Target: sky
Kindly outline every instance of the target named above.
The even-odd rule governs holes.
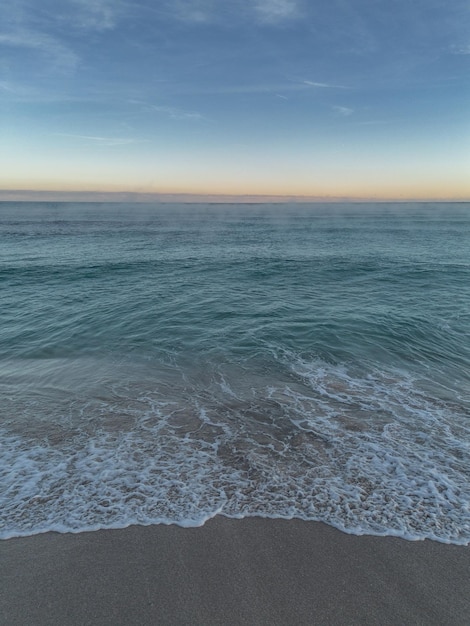
[[[188,195],[278,197],[390,200],[470,200],[470,3],[465,0],[2,0],[0,7],[0,199],[20,196],[33,199],[47,193],[88,193],[87,198],[111,193]]]

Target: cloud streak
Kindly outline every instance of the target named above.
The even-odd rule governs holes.
[[[304,80],[303,79],[302,84],[311,87],[319,88],[344,89],[348,89],[348,87],[341,85],[327,83],[311,81],[309,80]]]
[[[305,91],[312,87],[318,88],[339,89],[349,89],[349,87],[337,85],[300,80],[290,80],[289,82],[279,83],[262,83],[250,84],[224,85],[204,88],[198,87],[194,87],[183,89],[177,89],[174,91],[180,95],[228,95],[261,94],[274,95],[286,98],[285,93]]]
[[[7,92],[7,93],[16,94],[16,92],[14,88],[8,83],[5,81],[0,81],[0,90]]]
[[[201,114],[194,111],[189,111],[176,107],[164,105],[157,105],[144,102],[137,100],[129,100],[129,104],[139,105],[145,113],[155,113],[162,114],[174,120],[199,121],[208,120]]]
[[[122,0],[63,0],[59,5],[52,0],[43,0],[39,3],[31,0],[17,0],[3,3],[0,7],[0,47],[4,49],[6,61],[10,66],[19,62],[19,55],[14,52],[8,58],[8,48],[28,50],[39,53],[43,58],[42,70],[65,71],[75,70],[81,60],[80,55],[69,45],[72,40],[68,35],[73,31],[100,32],[114,29],[125,8]],[[36,71],[33,64],[29,64],[32,70]]]
[[[0,45],[19,48],[28,49],[39,52],[51,59],[54,67],[65,69],[74,68],[79,64],[79,59],[78,55],[54,37],[40,32],[21,31],[13,33],[0,33]]]
[[[300,16],[298,0],[251,0],[232,0],[231,4],[223,0],[172,0],[166,2],[156,10],[162,16],[171,18],[197,26],[209,23],[229,23],[249,21],[255,20],[258,24],[271,25],[280,24],[287,21],[292,21]]]
[[[255,5],[255,9],[261,22],[270,23],[277,23],[297,18],[299,14],[298,5],[295,0],[259,0]]]
[[[137,140],[130,138],[119,138],[107,137],[84,135],[64,133],[54,133],[55,136],[57,136],[84,141],[98,145],[109,147],[120,146],[127,145],[135,143],[141,143],[145,140]]]
[[[201,24],[213,21],[217,13],[214,8],[214,4],[209,0],[177,0],[170,3],[168,11],[171,14],[177,19],[188,23]]]
[[[336,105],[332,106],[334,112],[339,116],[343,117],[347,117],[351,116],[354,112],[354,110],[348,107]]]
[[[455,45],[451,46],[450,50],[453,54],[462,55],[470,55],[470,44],[466,45]]]
[[[77,25],[86,30],[103,31],[115,29],[119,18],[123,11],[123,4],[117,0],[71,0],[70,4],[72,21],[72,25]]]
[[[149,105],[151,110],[156,112],[161,113],[166,115],[172,119],[177,120],[188,120],[197,121],[205,119],[203,115],[197,112],[187,111],[173,107],[167,106]]]

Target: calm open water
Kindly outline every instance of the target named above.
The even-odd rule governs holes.
[[[52,530],[76,531],[150,523],[200,524],[213,515],[291,517],[323,521],[348,532],[435,539],[455,543],[470,542],[470,204],[284,205],[182,205],[5,203],[0,203],[0,534],[3,538]]]

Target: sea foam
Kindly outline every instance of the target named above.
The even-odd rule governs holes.
[[[232,517],[259,516],[320,520],[351,533],[401,536],[410,539],[430,538],[446,542],[467,544],[470,539],[470,455],[468,417],[463,408],[427,397],[415,380],[399,371],[370,371],[364,376],[318,360],[310,362],[289,354],[281,358],[290,367],[287,381],[276,381],[258,372],[257,377],[233,366],[191,376],[187,371],[169,387],[152,384],[141,366],[127,373],[122,385],[110,378],[110,366],[106,367],[98,398],[82,397],[83,388],[71,402],[66,393],[58,398],[45,426],[22,425],[22,436],[2,432],[1,501],[2,518],[0,536],[4,538],[47,531],[74,532],[139,524],[175,523],[185,526],[199,525],[218,513]],[[38,397],[23,404],[23,412],[36,414],[53,406],[49,397],[44,405]],[[101,366],[93,364],[95,376]]]

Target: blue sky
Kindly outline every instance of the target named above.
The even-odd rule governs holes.
[[[3,0],[0,11],[0,190],[38,190],[196,194],[293,195],[312,197],[470,199],[470,6],[467,0],[332,0],[328,2],[293,0],[152,0]]]

